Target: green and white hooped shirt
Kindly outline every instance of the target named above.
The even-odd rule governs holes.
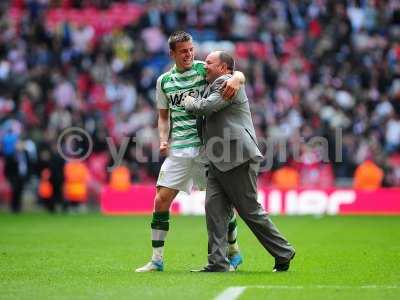
[[[165,73],[160,76],[157,81],[156,95],[157,107],[160,109],[170,109],[170,154],[174,156],[183,157],[194,157],[198,155],[201,144],[197,131],[196,124],[196,116],[186,113],[184,108],[181,103],[187,95],[197,98],[202,95],[206,87],[206,72],[204,66],[204,62],[195,60],[191,68],[180,73],[175,66]]]

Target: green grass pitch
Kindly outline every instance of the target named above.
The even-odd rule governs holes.
[[[204,217],[172,217],[165,255],[165,272],[140,274],[134,273],[133,269],[147,262],[151,253],[149,225],[150,216],[131,216],[109,217],[98,214],[74,215],[23,214],[17,216],[0,213],[0,299],[218,299],[234,299],[232,295],[224,296],[223,292],[230,287],[246,287],[236,299],[364,299],[400,299],[400,217],[272,217],[275,223],[296,248],[297,254],[289,272],[276,274],[271,272],[274,260],[263,249],[242,221],[239,222],[239,242],[245,262],[237,272],[220,274],[200,273],[189,273],[190,269],[201,267],[206,263],[206,233]]]

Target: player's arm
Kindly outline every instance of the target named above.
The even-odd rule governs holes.
[[[169,108],[168,101],[162,89],[161,85],[162,77],[160,76],[157,81],[156,88],[156,98],[157,106],[159,111],[158,118],[158,127],[160,143],[160,155],[168,155],[168,144],[170,127]]]
[[[221,87],[224,82],[227,82],[222,79],[218,79],[213,85],[210,94],[205,98],[194,98],[190,96],[186,96],[183,102],[184,108],[185,106],[185,111],[191,114],[198,115],[203,115],[208,116],[228,106],[233,102],[230,101],[226,101],[222,98],[221,93]]]
[[[158,127],[160,143],[160,154],[163,155],[167,155],[168,153],[168,141],[169,137],[170,125],[169,110],[167,109],[159,109],[158,123]]]
[[[234,71],[233,76],[229,79],[224,82],[221,87],[221,94],[224,100],[231,100],[236,93],[239,89],[241,85],[245,84],[245,77],[243,73],[239,71]]]

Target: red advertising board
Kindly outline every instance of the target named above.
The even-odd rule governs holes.
[[[400,188],[386,189],[380,189],[372,191],[363,191],[348,189],[332,189],[328,190],[314,189],[281,191],[281,190],[262,188],[259,191],[258,200],[265,209],[272,214],[281,215],[289,215],[326,214],[330,215],[361,214],[392,215],[400,215]],[[153,210],[153,201],[155,193],[155,186],[137,185],[125,192],[114,191],[108,187],[104,188],[101,197],[101,209],[104,214],[150,214]],[[204,214],[204,202],[205,192],[198,191],[194,191],[190,196],[183,193],[178,194],[171,211],[176,214],[181,214],[200,215]]]
[[[341,189],[321,190],[315,189],[282,191],[267,189],[261,189],[259,192],[260,203],[263,203],[265,208],[272,214],[293,215],[316,214],[329,214],[333,215],[340,214],[380,214],[384,215],[391,214],[400,214],[400,189],[380,189],[373,191],[366,191],[347,189]]]

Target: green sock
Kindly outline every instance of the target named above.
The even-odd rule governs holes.
[[[229,223],[228,228],[228,243],[230,244],[234,244],[236,243],[237,235],[237,224],[236,217],[234,214],[234,216]]]
[[[237,241],[237,224],[236,217],[235,214],[229,223],[228,228],[228,255],[229,257],[235,254],[240,252],[239,247]]]
[[[169,211],[164,212],[154,212],[151,224],[153,253],[152,260],[157,261],[163,260],[164,244],[169,228]]]

